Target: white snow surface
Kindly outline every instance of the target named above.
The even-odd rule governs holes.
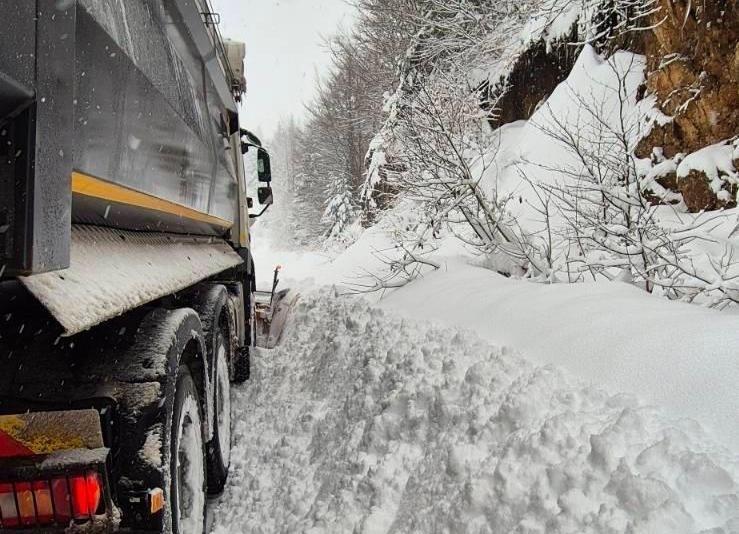
[[[443,267],[400,289],[370,296],[377,306],[392,310],[409,319],[429,320],[446,327],[469,329],[493,344],[522,351],[525,357],[539,364],[560,366],[576,376],[611,391],[632,394],[675,418],[690,418],[703,427],[714,440],[739,455],[739,335],[737,331],[739,312],[735,310],[720,312],[699,306],[670,301],[647,293],[626,283],[608,282],[573,284],[543,284],[503,277],[488,269],[470,264],[474,261],[456,241],[447,240],[435,258]],[[334,284],[344,294],[368,271],[376,272],[383,266],[373,253],[391,247],[390,230],[381,223],[365,232],[358,241],[333,260],[323,254],[274,250],[266,239],[256,247],[257,273],[261,273],[260,287],[268,287],[268,270],[278,261],[282,261],[284,285],[302,290]]]
[[[739,459],[713,444],[696,423],[675,420],[629,396],[608,394],[556,366],[534,364],[508,349],[492,346],[471,333],[404,320],[363,300],[338,297],[326,290],[306,291],[295,311],[282,345],[274,351],[257,353],[252,381],[234,391],[235,420],[232,471],[225,494],[215,503],[213,533],[384,533],[388,532],[561,533],[739,533]]]
[[[496,190],[501,197],[509,195],[524,201],[509,203],[508,208],[520,224],[532,234],[542,229],[541,217],[535,208],[539,205],[532,187],[521,176],[525,176],[533,183],[551,185],[565,183],[569,179],[569,174],[582,168],[582,163],[573,150],[554,138],[564,130],[577,133],[582,144],[592,148],[593,142],[610,134],[609,142],[617,143],[610,132],[623,131],[634,137],[640,130],[634,125],[646,110],[651,110],[653,102],[649,98],[636,103],[637,89],[644,79],[645,57],[620,50],[606,60],[587,44],[580,53],[566,80],[559,84],[543,104],[534,112],[529,120],[510,123],[496,130],[490,153],[492,163],[482,177],[482,183],[489,191]],[[552,223],[555,228],[564,223],[554,215]],[[591,115],[598,109],[598,121]],[[626,126],[622,129],[619,122],[623,119]],[[635,144],[638,139],[629,139]]]
[[[545,285],[505,278],[489,270],[450,260],[444,272],[433,273],[384,299],[381,306],[401,311],[404,315],[472,329],[486,339],[499,345],[514,347],[537,363],[562,366],[586,380],[618,392],[628,392],[660,407],[672,416],[689,418],[699,422],[728,447],[739,453],[739,354],[738,313],[719,312],[697,306],[651,297],[636,287],[619,282]]]

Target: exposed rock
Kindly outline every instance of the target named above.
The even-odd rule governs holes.
[[[494,128],[519,120],[528,120],[537,108],[569,74],[582,48],[569,44],[578,41],[575,25],[568,36],[550,45],[542,39],[535,43],[519,57],[506,78],[499,81],[489,92],[489,96],[505,91],[498,99],[496,109],[491,111],[490,125]]]
[[[731,208],[736,206],[737,186],[734,184],[723,184],[722,191],[727,191],[727,194],[719,196],[712,190],[709,179],[704,172],[696,170],[691,170],[686,177],[681,177],[677,182],[677,189],[682,195],[684,201],[690,212],[709,211],[725,208]]]
[[[675,191],[677,189],[678,180],[676,172],[672,172],[661,177],[656,180],[664,189]]]
[[[654,149],[651,156],[651,167],[641,181],[643,196],[650,202],[657,204],[676,204],[682,201],[689,212],[709,211],[718,209],[735,207],[737,203],[737,191],[739,187],[739,137],[704,147],[688,155],[680,153],[671,158],[665,158],[661,148]]]
[[[679,152],[693,152],[703,147],[736,135],[739,131],[739,10],[737,0],[706,0],[700,3],[687,0],[659,0],[661,9],[652,15],[651,23],[657,25],[645,38],[645,52],[647,56],[647,92],[656,96],[661,111],[674,119],[667,124],[655,126],[650,134],[639,145],[636,154],[643,158],[656,146],[662,147],[668,158]]]
[[[739,146],[739,138],[707,146],[687,156],[682,160],[677,168],[678,188],[681,192],[690,211],[709,210],[736,206],[737,194],[737,186],[739,186],[739,174],[735,163],[737,158]],[[714,195],[715,200],[708,202],[705,197]]]
[[[643,189],[642,193],[645,199],[650,203],[655,205],[662,204],[677,204],[683,199],[674,192],[678,191],[678,180],[676,172],[674,170],[663,175],[654,178],[654,184],[650,187],[648,186]]]

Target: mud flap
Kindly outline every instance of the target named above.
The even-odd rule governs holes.
[[[44,455],[76,449],[94,450],[104,447],[99,415],[96,410],[89,410],[29,413],[14,415],[0,416],[0,459]]]

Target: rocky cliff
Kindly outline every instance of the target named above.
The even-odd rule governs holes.
[[[673,159],[675,170],[658,177],[661,186],[681,194],[690,212],[736,206],[738,155],[724,149],[725,156],[713,169],[687,168],[683,163],[684,157],[712,145],[729,147],[739,134],[739,2],[731,0],[707,0],[700,2],[685,0],[659,0],[660,9],[650,17],[654,28],[645,35],[644,46],[647,62],[646,91],[656,96],[658,109],[672,120],[655,126],[637,147],[637,156],[650,157],[657,163]],[[686,171],[677,173],[680,164]],[[727,158],[732,161],[731,167],[726,164]]]
[[[636,148],[636,155],[641,158],[650,158],[657,172],[650,176],[658,185],[644,191],[648,199],[655,201],[684,202],[690,212],[736,206],[739,180],[739,155],[734,142],[739,136],[739,2],[735,0],[655,0],[654,8],[631,32],[618,31],[618,19],[596,21],[600,28],[610,23],[615,27],[605,30],[594,44],[600,52],[607,54],[621,48],[645,55],[647,60],[646,82],[640,97],[654,96],[662,120],[655,122]],[[498,109],[491,116],[490,124],[495,127],[520,119],[528,119],[536,108],[567,75],[580,48],[576,43],[588,37],[577,33],[585,21],[579,20],[566,38],[547,44],[542,40],[534,42],[516,61],[506,78],[501,80],[493,89],[506,91],[498,100]],[[702,157],[710,154],[720,158],[713,166]],[[684,163],[686,156],[697,153],[707,147],[714,147],[688,160],[692,165]]]

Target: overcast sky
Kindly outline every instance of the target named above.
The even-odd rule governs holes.
[[[269,139],[280,118],[292,114],[299,118],[304,115],[303,102],[309,101],[315,88],[316,75],[326,71],[329,65],[328,55],[322,44],[322,37],[335,33],[340,26],[350,27],[353,19],[353,9],[343,0],[212,0],[214,9],[221,14],[221,30],[223,35],[246,43],[246,74],[248,89],[245,107],[245,121],[242,115],[242,125],[259,132]]]

